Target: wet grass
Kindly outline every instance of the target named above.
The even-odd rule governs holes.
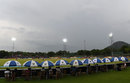
[[[130,67],[125,70],[121,71],[116,71],[102,72],[97,73],[89,75],[83,75],[76,77],[70,76],[66,76],[63,78],[59,80],[52,79],[48,80],[44,80],[34,79],[29,81],[25,81],[22,79],[20,79],[20,78],[15,81],[11,82],[12,83],[68,83],[66,82],[71,83],[129,83],[130,81]],[[0,81],[2,83],[8,83],[8,82],[1,78]]]

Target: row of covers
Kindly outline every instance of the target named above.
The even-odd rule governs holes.
[[[42,67],[46,67],[55,66],[53,65],[58,66],[69,65],[69,64],[73,66],[76,66],[86,64],[102,63],[106,63],[120,61],[127,61],[129,60],[125,57],[118,57],[120,58],[116,57],[114,57],[110,59],[108,58],[103,58],[102,60],[97,58],[93,59],[94,60],[89,59],[85,59],[81,61],[79,60],[73,60],[69,63],[68,61],[64,60],[59,60],[55,62],[55,65],[53,62],[49,61],[43,61],[42,63],[38,63],[38,62],[33,60],[29,61],[26,61],[23,65],[25,67],[40,67],[38,66]],[[18,61],[7,61],[4,65],[4,67],[20,67],[21,65]]]

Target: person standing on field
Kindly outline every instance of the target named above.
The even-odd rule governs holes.
[[[11,74],[10,69],[7,68],[4,72],[5,78],[7,81],[10,81],[10,72]]]

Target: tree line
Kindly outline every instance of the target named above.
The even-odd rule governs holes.
[[[111,54],[112,50],[114,54],[117,55],[121,55],[128,54],[126,55],[130,54],[130,46],[123,46],[119,49],[115,49],[109,48],[99,49],[85,50],[79,50],[76,52],[62,51],[62,50],[55,52],[52,51],[48,52],[25,52],[19,51],[15,52],[11,52],[3,50],[0,51],[0,58],[16,58],[14,57],[23,58],[38,58],[45,57],[43,58],[47,57],[45,58],[52,57],[75,57],[73,56],[81,57],[96,56],[111,56]]]

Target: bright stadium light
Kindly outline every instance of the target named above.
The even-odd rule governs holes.
[[[109,35],[109,37],[113,37],[113,33],[111,32]]]
[[[66,43],[68,42],[67,38],[63,38],[62,40],[65,44]]]
[[[16,41],[16,38],[14,37],[11,38],[12,41]]]

